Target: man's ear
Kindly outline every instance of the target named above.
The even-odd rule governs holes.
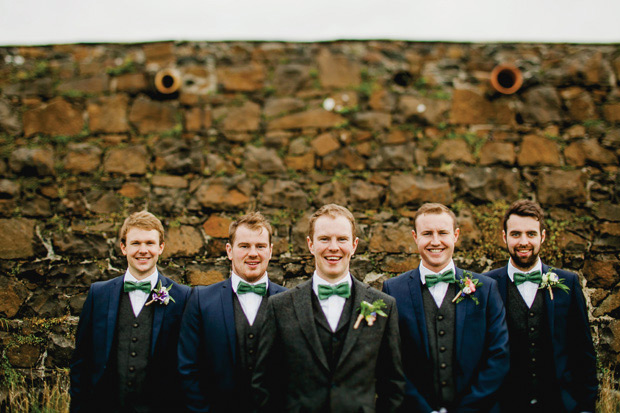
[[[460,228],[456,228],[454,232],[455,236],[455,243],[456,243],[460,234]]]
[[[307,236],[307,243],[309,250],[312,254],[314,254],[313,247],[313,242],[309,236]]]
[[[124,255],[126,256],[127,254],[126,246],[121,240],[120,245],[120,247],[123,254]]]
[[[412,235],[415,243],[416,242],[417,244],[417,236],[415,230],[412,230]]]
[[[232,247],[230,243],[227,243],[226,246],[226,250],[228,258],[228,259],[232,261],[233,258],[232,253]]]
[[[546,238],[546,231],[544,228],[541,233],[541,244],[544,243],[544,242]]]
[[[507,238],[506,231],[504,230],[502,230],[502,235],[503,241],[507,246]]]

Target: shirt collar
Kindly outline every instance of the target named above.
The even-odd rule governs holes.
[[[264,274],[260,279],[254,282],[248,282],[243,279],[239,276],[233,271],[231,271],[231,279],[232,287],[235,294],[237,291],[238,286],[241,281],[245,282],[251,285],[254,285],[265,282],[265,287],[268,288],[269,284],[268,274],[266,271]]]
[[[542,263],[540,258],[538,258],[536,263],[531,269],[527,271],[523,271],[518,269],[514,266],[512,262],[512,258],[511,258],[508,263],[507,268],[508,275],[510,279],[510,280],[514,282],[514,276],[515,272],[524,273],[524,274],[528,274],[537,270],[541,272],[542,274]]]
[[[419,269],[420,273],[421,281],[423,285],[426,283],[426,276],[430,274],[437,274],[436,272],[432,271],[427,268],[421,263],[420,264]],[[453,260],[450,260],[449,264],[448,264],[440,271],[437,273],[442,273],[446,271],[451,269],[455,274],[456,276],[455,266]]]
[[[156,285],[158,281],[158,271],[156,267],[155,270],[152,274],[145,278],[141,280],[136,279],[130,272],[127,268],[124,278],[124,282],[128,281],[139,282],[149,281],[151,284],[151,289],[155,289]]]
[[[330,283],[330,282],[325,280],[318,275],[316,271],[315,271],[312,278],[312,287],[314,292],[318,297],[318,285],[325,285],[334,286],[343,282],[347,282],[350,288],[352,285],[352,280],[350,272],[346,276],[334,283]]]

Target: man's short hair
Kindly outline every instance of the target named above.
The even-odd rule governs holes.
[[[438,203],[425,203],[417,210],[414,219],[414,229],[416,229],[416,224],[418,217],[424,214],[440,214],[445,213],[449,215],[452,219],[453,223],[453,229],[456,230],[457,228],[457,219],[453,211],[446,206],[442,204]]]
[[[126,239],[129,229],[133,228],[137,228],[148,231],[155,230],[159,233],[159,240],[160,246],[164,241],[164,228],[162,222],[153,214],[145,210],[143,210],[132,214],[126,218],[120,230],[120,239],[121,243],[126,244]]]
[[[514,202],[509,208],[506,212],[503,219],[503,227],[504,231],[507,231],[507,221],[511,215],[515,215],[523,217],[531,217],[535,219],[539,222],[541,234],[545,227],[544,220],[544,212],[538,203],[530,200],[522,199]]]
[[[251,212],[232,222],[229,227],[229,243],[233,246],[238,227],[242,225],[246,226],[252,230],[256,231],[264,228],[267,232],[269,237],[269,244],[273,243],[272,242],[272,235],[273,231],[270,224],[263,215],[259,212]]]
[[[318,210],[310,217],[308,231],[308,237],[313,240],[315,221],[320,217],[326,215],[330,216],[331,218],[335,218],[339,216],[343,216],[348,219],[351,224],[352,229],[352,233],[353,241],[356,237],[356,233],[357,229],[356,226],[355,219],[352,213],[346,208],[336,204],[327,204],[322,207]]]

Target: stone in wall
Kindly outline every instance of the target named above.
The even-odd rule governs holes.
[[[68,147],[68,152],[64,159],[64,167],[65,169],[74,173],[90,173],[96,171],[101,164],[101,159],[102,151],[99,146],[88,143],[71,143]]]
[[[0,259],[20,259],[31,258],[35,256],[35,246],[36,242],[35,227],[35,221],[29,219],[15,218],[13,219],[0,219]]]
[[[611,103],[603,105],[603,112],[605,120],[609,122],[616,123],[620,122],[620,103]]]
[[[347,190],[348,186],[346,183],[339,181],[330,182],[324,183],[320,186],[316,196],[316,200],[315,205],[320,206],[331,203],[335,203],[341,205],[347,205],[349,200],[348,192]]]
[[[592,257],[585,260],[584,264],[583,273],[588,282],[588,288],[603,288],[608,289],[617,284],[620,280],[619,274],[620,262],[615,257],[611,258],[602,256],[603,257]]]
[[[272,83],[278,96],[289,95],[293,95],[299,91],[309,87],[312,79],[310,75],[311,69],[307,65],[293,64],[283,64],[276,67],[273,77]]]
[[[402,253],[411,254],[417,253],[417,247],[412,236],[412,227],[409,223],[403,222],[391,223],[381,224],[373,226],[372,233],[369,243],[369,251],[374,252]]]
[[[0,96],[0,133],[4,132],[9,134],[16,135],[21,134],[22,130],[22,125],[19,118],[19,115],[16,109],[10,102],[10,101]]]
[[[561,95],[565,102],[571,119],[578,122],[581,122],[597,118],[596,107],[591,95],[583,89],[578,87],[573,87],[562,91]]]
[[[48,368],[66,368],[70,367],[72,357],[75,347],[74,341],[68,338],[64,334],[50,333],[46,350],[47,356],[45,360],[45,366]]]
[[[104,159],[104,170],[108,173],[114,173],[126,175],[144,175],[147,170],[147,151],[145,146],[139,145],[134,146],[109,149]]]
[[[116,133],[127,132],[129,129],[127,118],[128,97],[126,95],[118,94],[116,95],[99,97],[88,102],[87,111],[89,118],[89,128],[91,132]]]
[[[29,294],[25,286],[14,278],[6,276],[2,276],[0,279],[0,316],[11,319],[16,316],[25,300],[26,300]]]
[[[354,118],[354,122],[356,126],[362,129],[367,129],[377,131],[389,129],[392,125],[392,118],[389,113],[375,112],[361,112],[355,114]]]
[[[454,140],[445,140],[441,141],[435,150],[430,155],[430,159],[439,162],[462,162],[468,164],[472,164],[476,162],[467,143],[461,139],[456,139]]]
[[[534,135],[526,135],[523,139],[519,153],[517,157],[517,161],[520,166],[536,166],[547,165],[560,166],[560,154],[558,146],[556,143],[549,139]]]
[[[192,265],[187,268],[188,275],[188,279],[189,283],[193,286],[206,285],[210,285],[222,281],[226,279],[225,273],[221,271],[216,269],[212,269],[211,265],[206,266],[204,265]]]
[[[361,73],[359,65],[356,62],[349,60],[345,55],[333,54],[325,48],[321,48],[317,58],[319,73],[319,81],[324,88],[353,88],[358,86],[361,82]]]
[[[199,230],[191,226],[185,225],[168,227],[166,234],[166,241],[164,251],[162,255],[162,259],[166,259],[172,257],[188,257],[197,256],[203,248],[204,244],[202,236]]]
[[[507,142],[497,142],[489,141],[483,145],[480,151],[480,165],[486,166],[489,165],[497,164],[514,165],[516,158],[514,144]]]
[[[229,106],[217,108],[213,111],[213,115],[216,124],[221,130],[228,131],[238,131],[243,132],[254,131],[258,129],[260,125],[260,106],[254,102],[246,101],[240,106]]]
[[[55,232],[53,235],[53,244],[55,252],[60,255],[68,255],[81,257],[106,258],[108,255],[108,246],[105,238],[99,234],[89,234],[70,232],[60,234],[62,233]]]
[[[234,221],[228,218],[213,214],[203,223],[203,229],[206,235],[211,237],[220,238],[228,238],[229,230],[229,226]]]
[[[256,91],[263,88],[265,77],[265,71],[262,65],[254,63],[250,65],[237,67],[225,67],[217,69],[218,82],[222,85],[223,89],[227,91],[246,92]]]
[[[451,106],[450,122],[457,124],[478,124],[495,123],[512,124],[514,120],[515,115],[509,105],[503,101],[491,102],[481,93],[474,89],[468,88],[462,89],[458,88],[453,91]]]
[[[349,147],[344,147],[323,157],[322,168],[323,170],[347,169],[353,171],[361,171],[366,169],[366,162],[357,152],[355,148]]]
[[[129,121],[135,126],[139,133],[144,134],[155,132],[165,132],[173,129],[177,122],[177,110],[169,103],[154,101],[140,95],[131,106],[129,116]]]
[[[573,142],[565,149],[564,154],[568,165],[579,167],[584,166],[588,163],[599,165],[618,164],[618,159],[617,155],[601,146],[595,139],[588,139],[583,141]]]
[[[267,118],[271,118],[284,115],[293,112],[297,111],[305,107],[305,102],[300,99],[289,97],[284,98],[270,98],[266,100],[263,110],[263,115]]]
[[[108,75],[103,74],[102,74],[80,79],[69,79],[61,82],[57,87],[57,91],[61,93],[73,93],[77,92],[81,94],[96,94],[104,92],[108,90]]]
[[[43,147],[33,148],[21,147],[14,150],[11,155],[9,161],[9,165],[12,171],[21,176],[39,176],[54,175],[55,173],[54,160],[55,162],[54,152],[51,148]]]
[[[47,134],[55,136],[64,135],[70,136],[79,134],[82,130],[84,123],[81,111],[62,98],[57,97],[48,102],[34,109],[28,110],[23,114],[23,128],[25,136],[31,136],[35,134]]]
[[[408,204],[420,204],[426,202],[439,202],[447,205],[451,204],[453,200],[449,182],[447,178],[430,174],[422,175],[396,174],[389,177],[389,203],[394,207],[399,207]]]
[[[384,188],[381,186],[373,184],[364,180],[354,180],[349,187],[350,196],[349,200],[350,205],[353,209],[357,210],[378,209],[382,203],[382,199],[384,194]]]
[[[519,199],[520,181],[520,174],[516,171],[503,168],[489,168],[471,167],[457,173],[457,186],[464,196],[470,197],[479,202],[492,202],[500,200],[504,200],[509,203]]]
[[[19,368],[34,368],[41,356],[41,350],[38,345],[26,343],[26,344],[17,345],[7,348],[6,355],[9,363],[13,366]]]
[[[203,207],[227,210],[243,209],[248,205],[250,198],[244,193],[238,190],[231,181],[221,178],[215,178],[208,180],[199,186],[195,194],[195,198]]]
[[[154,163],[154,167],[161,172],[176,174],[199,173],[203,171],[205,164],[201,143],[196,140],[189,140],[170,137],[157,138],[152,144],[153,152],[155,156]]]
[[[324,156],[340,148],[340,144],[334,134],[330,132],[326,132],[319,135],[311,141],[311,145],[315,153],[319,156]]]
[[[261,200],[266,206],[287,208],[300,211],[308,208],[308,201],[307,196],[298,183],[294,181],[276,180],[268,180],[262,188]]]
[[[584,204],[587,200],[587,193],[586,186],[587,176],[581,171],[573,171],[553,170],[548,172],[542,172],[537,181],[537,189],[536,191],[538,200],[544,205],[567,205]]]
[[[341,125],[347,120],[340,115],[321,109],[310,109],[310,110],[281,117],[268,122],[267,130],[284,129],[322,128],[329,128]]]
[[[261,147],[257,147],[249,144],[245,149],[244,158],[244,166],[246,171],[251,172],[259,172],[263,173],[278,172],[284,172],[285,168],[281,159],[278,155],[275,149]]]
[[[373,153],[372,157],[368,160],[368,168],[375,170],[388,170],[409,169],[416,163],[414,158],[415,154],[415,145],[412,143],[408,143],[403,145],[383,146]]]
[[[561,100],[555,88],[548,86],[539,86],[528,90],[523,93],[524,104],[521,110],[521,115],[525,123],[540,124],[547,124],[553,122],[562,122],[562,116]]]

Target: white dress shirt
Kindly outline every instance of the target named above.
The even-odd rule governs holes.
[[[332,331],[335,332],[345,304],[346,303],[346,299],[335,294],[324,300],[318,300],[329,324]],[[318,299],[319,296],[318,291],[318,286],[321,285],[335,286],[343,282],[347,282],[350,288],[352,287],[352,281],[350,273],[341,279],[334,283],[331,283],[318,276],[315,270],[313,277],[312,288]]]
[[[150,293],[145,293],[139,290],[135,290],[128,293],[129,297],[135,317],[137,317],[141,311],[147,301],[151,295]],[[151,284],[151,291],[156,287],[158,279],[158,272],[156,268],[153,273],[147,277],[141,280],[137,280],[129,271],[127,268],[123,282],[127,281],[140,282],[149,281]]]
[[[430,292],[438,308],[440,308],[443,301],[448,290],[449,284],[444,282],[440,282],[429,288],[429,292]],[[451,260],[449,264],[445,266],[442,270],[436,273],[428,269],[421,263],[419,268],[421,279],[422,284],[425,285],[426,283],[426,276],[429,274],[435,274],[442,273],[446,271],[451,269],[456,276],[455,266],[453,261]]]
[[[517,286],[517,287],[524,301],[529,309],[532,306],[539,288],[539,284],[527,281]],[[542,275],[542,263],[539,257],[535,266],[527,271],[523,271],[516,268],[512,263],[512,259],[508,262],[507,269],[508,275],[511,281],[514,282],[514,276],[515,272],[526,274],[539,270]]]
[[[243,294],[237,294],[237,290],[240,282],[242,281],[248,284],[253,285],[259,284],[264,282],[267,290],[269,286],[268,276],[267,272],[256,282],[251,283],[244,280],[233,272],[231,272],[231,281],[233,290],[237,297],[249,324],[253,325],[261,303],[263,298],[263,297],[257,294],[250,292]]]

